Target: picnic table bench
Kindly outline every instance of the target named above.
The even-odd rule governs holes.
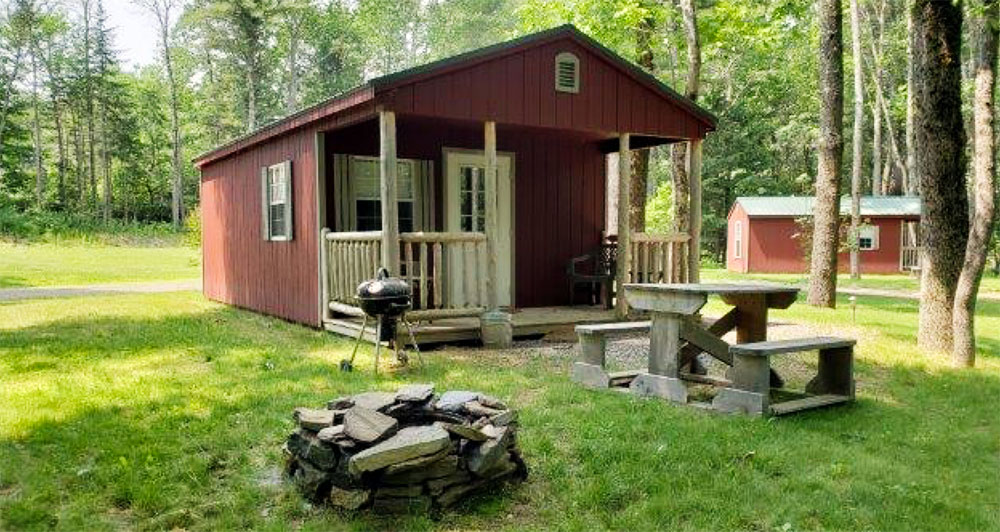
[[[580,359],[572,368],[572,378],[584,385],[601,388],[622,382],[628,373],[631,391],[636,394],[656,396],[683,403],[689,401],[685,380],[714,384],[721,388],[712,403],[713,408],[727,412],[742,412],[764,415],[779,415],[804,409],[851,401],[854,397],[853,370],[853,340],[827,337],[806,338],[767,342],[767,315],[770,308],[785,309],[795,302],[799,289],[792,287],[761,283],[720,283],[716,284],[626,284],[623,289],[631,307],[651,313],[652,321],[577,326],[580,342]],[[819,351],[819,372],[806,389],[809,396],[772,404],[769,391],[785,386],[783,380],[771,367],[770,358],[781,354],[805,351]],[[648,330],[650,334],[650,353],[647,371],[610,373],[605,372],[606,335]],[[704,378],[681,370],[703,352],[731,366],[731,380]],[[699,319],[698,313],[713,293],[732,308],[715,321]],[[736,343],[731,345],[720,338],[732,330],[736,330]]]

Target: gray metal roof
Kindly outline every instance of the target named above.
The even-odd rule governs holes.
[[[762,196],[760,197],[738,197],[736,200],[750,216],[773,216],[777,217],[792,216],[807,216],[812,215],[814,200],[813,196]],[[862,196],[861,201],[861,216],[921,216],[921,199],[916,196]],[[851,206],[850,196],[843,196],[841,200],[840,209],[842,215],[849,215]]]

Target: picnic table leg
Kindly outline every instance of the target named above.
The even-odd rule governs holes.
[[[571,367],[571,379],[585,386],[592,388],[610,388],[610,378],[605,368],[607,342],[604,334],[593,334],[579,333],[579,360]]]
[[[631,390],[638,395],[651,395],[682,403],[687,403],[687,387],[679,378],[681,338],[680,337],[681,315],[662,312],[653,312],[650,334],[650,347],[648,371],[637,376],[630,385]]]
[[[738,308],[737,333],[737,344],[767,341],[767,328],[768,308],[765,294],[755,294],[744,296],[731,300],[730,304],[734,304]],[[771,368],[770,373],[770,383],[772,387],[779,388],[783,387],[785,381]]]

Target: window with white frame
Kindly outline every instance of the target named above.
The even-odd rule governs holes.
[[[291,160],[261,168],[262,214],[262,233],[265,240],[274,241],[287,241],[292,239],[293,235],[292,201],[291,186]]]
[[[351,175],[354,181],[355,227],[357,231],[378,231],[382,229],[381,213],[380,172],[378,158],[355,156],[351,158]],[[400,232],[414,232],[415,194],[414,182],[415,160],[399,160],[397,168],[397,203],[399,227]]]
[[[736,221],[734,228],[734,257],[738,259],[743,257],[742,256],[743,230],[741,221]]]
[[[878,250],[879,246],[879,227],[874,225],[864,225],[859,228],[858,239],[858,249],[864,251]]]

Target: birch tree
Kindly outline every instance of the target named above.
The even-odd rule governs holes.
[[[865,113],[863,71],[860,31],[861,32],[859,0],[850,0],[854,93],[854,108],[852,146],[851,207],[850,254],[850,274],[853,279],[860,279],[860,259],[858,241],[860,226],[860,204],[863,166],[864,120]]]
[[[171,138],[171,214],[174,227],[179,229],[183,223],[184,212],[183,197],[183,170],[181,158],[182,144],[180,128],[178,87],[174,71],[171,34],[173,22],[173,10],[183,8],[183,0],[139,0],[139,4],[152,14],[156,21],[163,63],[166,74],[169,97]]]

